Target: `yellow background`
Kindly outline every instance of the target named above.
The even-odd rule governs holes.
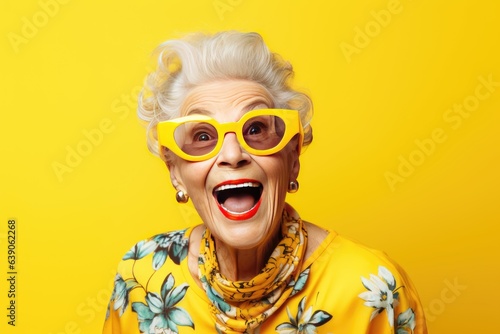
[[[417,287],[428,316],[430,333],[468,333],[497,332],[498,287],[499,187],[500,27],[498,2],[489,0],[441,2],[422,0],[322,1],[209,0],[197,1],[163,0],[150,1],[4,0],[0,6],[1,83],[0,156],[0,333],[100,333],[116,265],[123,254],[137,241],[152,234],[185,226],[194,216],[191,207],[177,205],[165,166],[146,150],[144,132],[135,115],[135,96],[152,64],[150,53],[160,42],[193,31],[216,31],[230,29],[260,32],[273,50],[292,62],[296,70],[296,86],[310,93],[315,104],[314,142],[303,155],[299,192],[288,198],[304,218],[385,251],[407,270]],[[7,220],[17,220],[17,327],[7,326]],[[468,117],[447,110],[465,102],[471,111]],[[404,174],[391,185],[386,178],[388,172],[395,174]],[[431,146],[429,139],[435,131],[442,131]],[[494,85],[484,86],[478,78],[491,79]],[[415,141],[427,143],[426,154]],[[75,157],[70,151],[79,150],[85,156]],[[415,165],[400,167],[411,158]]]

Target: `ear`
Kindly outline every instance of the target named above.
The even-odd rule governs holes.
[[[300,169],[300,161],[299,156],[297,150],[296,152],[295,150],[296,154],[295,153],[292,160],[291,177],[292,179],[289,181],[295,181],[298,177]]]
[[[295,181],[298,177],[300,169],[300,164],[299,153],[298,142],[295,137],[293,140],[295,142],[293,146],[292,145],[293,148],[290,153],[290,161],[291,165],[290,176],[290,181]]]
[[[170,161],[167,163],[167,167],[169,171],[170,177],[171,182],[173,187],[178,191],[180,190],[186,193],[186,189],[182,181],[182,176],[181,176],[179,168],[175,164]]]
[[[185,192],[186,190],[184,186],[182,181],[182,177],[180,173],[179,168],[175,162],[175,158],[171,156],[168,151],[164,148],[163,149],[161,153],[162,153],[163,161],[164,161],[166,166],[169,171],[171,182],[173,186],[176,190],[181,190]]]

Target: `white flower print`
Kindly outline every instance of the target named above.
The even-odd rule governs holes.
[[[280,334],[313,334],[317,333],[318,328],[332,319],[332,315],[327,312],[322,310],[318,310],[313,313],[313,307],[311,306],[306,310],[304,311],[305,306],[307,297],[303,297],[299,303],[298,308],[297,315],[295,316],[292,315],[288,307],[287,308],[287,312],[290,322],[286,322],[282,323],[275,328],[276,332]]]
[[[386,268],[382,266],[379,266],[378,271],[378,276],[371,273],[369,279],[361,277],[362,284],[368,291],[363,292],[358,296],[365,301],[364,305],[375,308],[370,317],[370,321],[373,319],[385,309],[387,313],[389,323],[392,328],[394,325],[394,307],[398,305],[399,293],[396,291],[400,288],[396,288],[396,281],[393,274]]]

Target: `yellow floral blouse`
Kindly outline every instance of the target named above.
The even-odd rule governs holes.
[[[297,333],[354,334],[358,333],[379,334],[427,333],[424,314],[415,289],[403,270],[383,253],[366,247],[330,231],[329,235],[308,259],[303,263],[300,277],[295,284],[294,292],[279,309],[263,322],[253,333],[279,333],[284,334]],[[122,258],[115,280],[115,285],[104,324],[103,334],[176,333],[218,333],[209,309],[211,303],[205,291],[196,284],[189,271],[187,262],[188,240],[192,228],[161,234],[138,243]]]

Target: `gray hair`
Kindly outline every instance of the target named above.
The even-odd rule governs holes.
[[[151,152],[160,156],[157,140],[156,126],[159,122],[173,118],[179,117],[181,105],[190,90],[198,85],[211,81],[223,79],[242,79],[252,81],[260,84],[267,89],[274,101],[276,108],[294,109],[299,111],[304,131],[304,147],[312,142],[312,130],[310,123],[313,113],[312,102],[308,95],[294,90],[288,85],[294,73],[291,64],[285,61],[278,55],[270,51],[259,34],[255,33],[244,33],[233,31],[228,31],[210,35],[199,33],[189,35],[182,39],[166,41],[159,46],[156,51],[158,59],[157,69],[148,75],[143,89],[139,97],[138,110],[138,117],[147,123],[147,137],[148,147]]]

